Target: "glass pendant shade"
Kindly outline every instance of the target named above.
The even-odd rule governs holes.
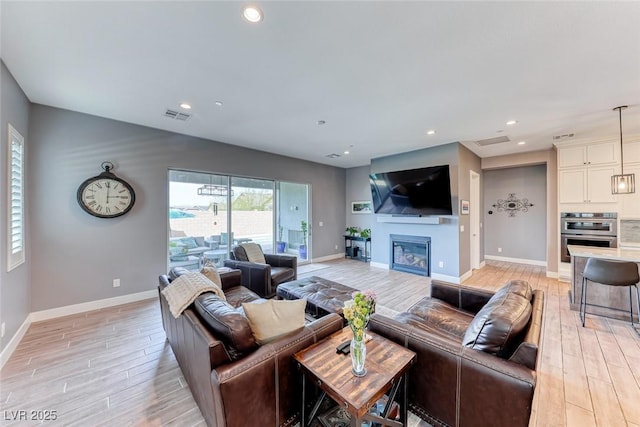
[[[624,174],[623,140],[622,137],[622,119],[621,114],[622,110],[628,108],[627,106],[620,106],[613,109],[615,111],[617,110],[619,114],[620,134],[620,151],[621,173],[611,177],[611,190],[612,194],[629,194],[635,192],[635,174]]]

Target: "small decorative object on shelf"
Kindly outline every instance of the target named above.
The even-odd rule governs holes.
[[[371,229],[367,228],[365,229],[360,230],[360,237],[365,238],[369,238],[371,235]]]
[[[352,373],[356,376],[361,377],[367,374],[365,366],[366,358],[366,353],[365,330],[368,324],[370,315],[375,312],[376,300],[376,295],[374,291],[370,290],[361,291],[354,292],[352,299],[344,303],[343,314],[349,325],[353,333],[353,337],[350,346],[350,350],[352,365]]]
[[[279,224],[278,229],[278,234],[277,249],[277,253],[284,253],[286,249],[286,242],[282,240],[283,234],[283,226]]]

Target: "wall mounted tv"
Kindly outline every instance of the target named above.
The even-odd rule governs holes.
[[[410,215],[414,216],[429,215],[452,215],[452,209],[449,168],[448,164],[417,169],[370,174],[370,182],[374,212],[380,214]]]

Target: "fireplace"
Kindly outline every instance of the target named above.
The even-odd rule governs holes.
[[[431,237],[403,235],[391,235],[390,237],[391,244],[390,261],[390,268],[395,270],[407,272],[425,276],[430,276],[430,247]]]

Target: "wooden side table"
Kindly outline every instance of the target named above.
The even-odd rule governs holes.
[[[363,420],[374,421],[384,425],[400,427],[406,425],[408,412],[407,401],[407,373],[410,366],[415,360],[416,356],[414,352],[372,332],[368,332],[373,338],[367,344],[366,368],[368,373],[363,377],[355,377],[351,371],[351,356],[336,353],[336,346],[352,338],[352,332],[348,326],[341,331],[293,355],[302,373],[302,402],[301,423],[303,427],[308,426],[315,417],[326,395],[346,409],[351,416],[351,427],[360,427]],[[306,382],[307,378],[319,387],[321,392],[307,420],[306,413]],[[384,411],[380,416],[369,413],[369,409],[388,392],[388,399]],[[388,418],[396,396],[400,399],[400,421]]]

